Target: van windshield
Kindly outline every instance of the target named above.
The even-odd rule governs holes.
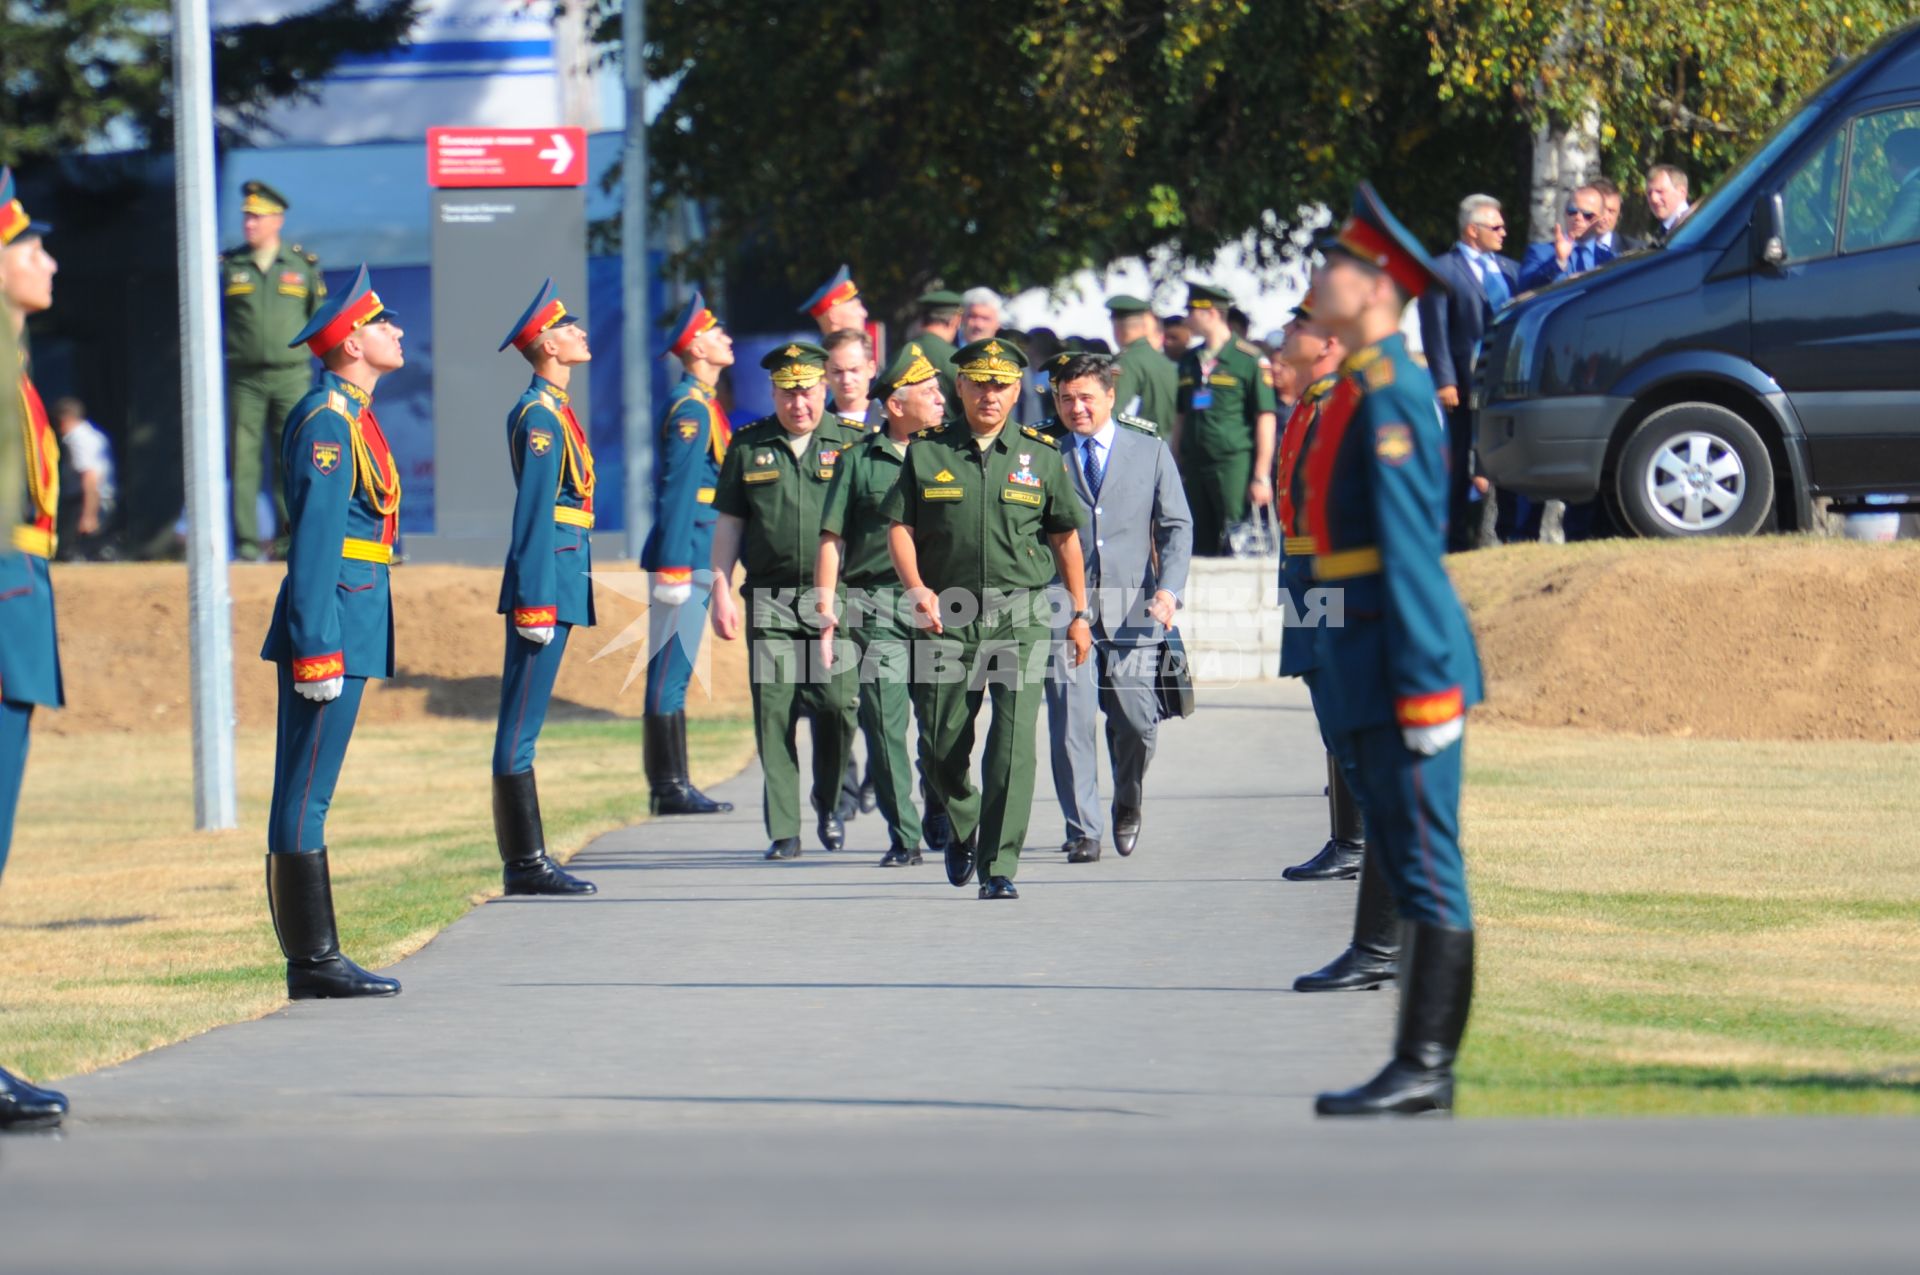
[[[1783,123],[1754,151],[1722,180],[1721,184],[1692,210],[1668,240],[1668,248],[1690,248],[1706,236],[1728,208],[1747,209],[1752,191],[1781,154],[1789,149],[1828,113],[1831,94],[1821,93],[1806,102],[1801,109]],[[1734,214],[1745,219],[1745,211]]]

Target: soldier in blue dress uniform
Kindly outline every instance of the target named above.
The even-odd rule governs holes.
[[[670,396],[656,440],[652,526],[641,553],[641,566],[652,573],[644,729],[644,757],[653,814],[711,814],[732,811],[732,803],[711,799],[691,784],[687,757],[685,699],[711,596],[710,551],[716,517],[713,504],[720,466],[731,438],[731,425],[715,394],[719,374],[734,362],[732,340],[696,289],[669,331],[667,350],[681,361],[685,373]]]
[[[1344,623],[1315,628],[1321,720],[1335,754],[1350,763],[1369,833],[1369,855],[1378,852],[1409,935],[1402,961],[1400,1014],[1393,1058],[1373,1079],[1355,1089],[1319,1095],[1315,1109],[1322,1115],[1418,1114],[1452,1109],[1453,1068],[1472,998],[1474,935],[1458,829],[1465,713],[1482,698],[1479,664],[1467,619],[1442,565],[1448,512],[1447,437],[1430,376],[1408,351],[1399,323],[1407,303],[1440,283],[1423,249],[1364,183],[1314,279],[1315,311],[1351,352],[1319,418],[1305,462],[1306,509],[1318,585],[1343,590]]]
[[[594,521],[595,470],[588,437],[569,404],[567,388],[574,368],[592,359],[586,331],[565,307],[549,278],[498,348],[518,350],[533,368],[532,381],[507,416],[507,443],[517,491],[498,612],[507,617],[501,695],[492,763],[494,824],[507,895],[593,894],[597,887],[560,869],[546,853],[533,766],[536,744],[572,627],[593,625],[591,531]]]
[[[368,678],[392,677],[394,652],[389,573],[401,499],[400,472],[371,406],[377,380],[403,366],[402,328],[373,291],[364,264],[353,283],[316,312],[292,344],[305,344],[325,367],[318,385],[295,405],[282,436],[282,471],[290,525],[287,575],[278,596],[261,657],[277,665],[279,687],[275,779],[268,828],[267,883],[271,914],[287,962],[287,991],[293,999],[395,995],[398,981],[369,973],[340,953],[332,901],[325,822]]]
[[[56,433],[27,371],[20,343],[27,316],[50,307],[56,263],[42,242],[52,228],[31,218],[17,197],[11,170],[0,166],[0,340],[0,374],[11,380],[0,416],[0,437],[17,455],[24,471],[24,489],[0,492],[0,508],[10,532],[0,543],[0,872],[6,864],[28,748],[31,719],[36,707],[59,707],[65,702],[49,564],[55,549],[55,519],[59,501],[59,453]],[[0,1068],[0,1129],[58,1125],[69,1108],[65,1095],[40,1088]]]

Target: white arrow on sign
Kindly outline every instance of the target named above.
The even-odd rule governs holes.
[[[552,146],[537,153],[538,158],[552,161],[552,175],[558,176],[565,172],[572,160],[574,151],[563,133],[550,133]]]

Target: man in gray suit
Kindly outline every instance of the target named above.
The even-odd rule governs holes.
[[[1097,716],[1103,711],[1114,781],[1113,826],[1115,847],[1124,856],[1134,851],[1140,830],[1144,777],[1155,747],[1159,708],[1154,682],[1159,644],[1173,618],[1186,582],[1193,543],[1192,518],[1172,453],[1159,437],[1157,423],[1114,413],[1119,365],[1112,356],[1087,353],[1069,357],[1052,376],[1061,455],[1075,491],[1091,515],[1080,533],[1095,652],[1078,670],[1057,659],[1046,689],[1055,790],[1065,816],[1069,863],[1093,862],[1101,856],[1103,823],[1097,784]]]

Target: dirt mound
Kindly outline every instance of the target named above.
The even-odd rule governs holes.
[[[1920,740],[1920,543],[1871,544],[1803,537],[1673,543],[1611,542],[1571,546],[1513,546],[1450,558],[1451,571],[1469,607],[1489,685],[1485,719],[1544,726],[1575,726],[1622,733],[1739,739]]]
[[[55,565],[54,576],[68,704],[64,711],[37,715],[34,729],[63,734],[184,729],[190,725],[187,584],[182,564]],[[500,577],[497,569],[410,565],[395,569],[396,678],[375,683],[364,700],[361,721],[389,722],[431,717],[493,718],[497,707],[505,621],[495,613]],[[639,716],[643,708],[645,627],[642,603],[604,587],[596,590],[597,628],[576,633],[557,681],[551,715],[556,718]],[[243,565],[231,570],[236,715],[242,728],[272,728],[276,694],[273,667],[258,657],[284,571],[277,566]],[[708,658],[712,702],[705,701],[696,685],[689,698],[690,713],[745,713],[747,700],[743,643],[717,644],[710,636],[701,649]],[[638,618],[637,640],[597,659]],[[632,569],[632,564],[610,563],[608,570]]]

